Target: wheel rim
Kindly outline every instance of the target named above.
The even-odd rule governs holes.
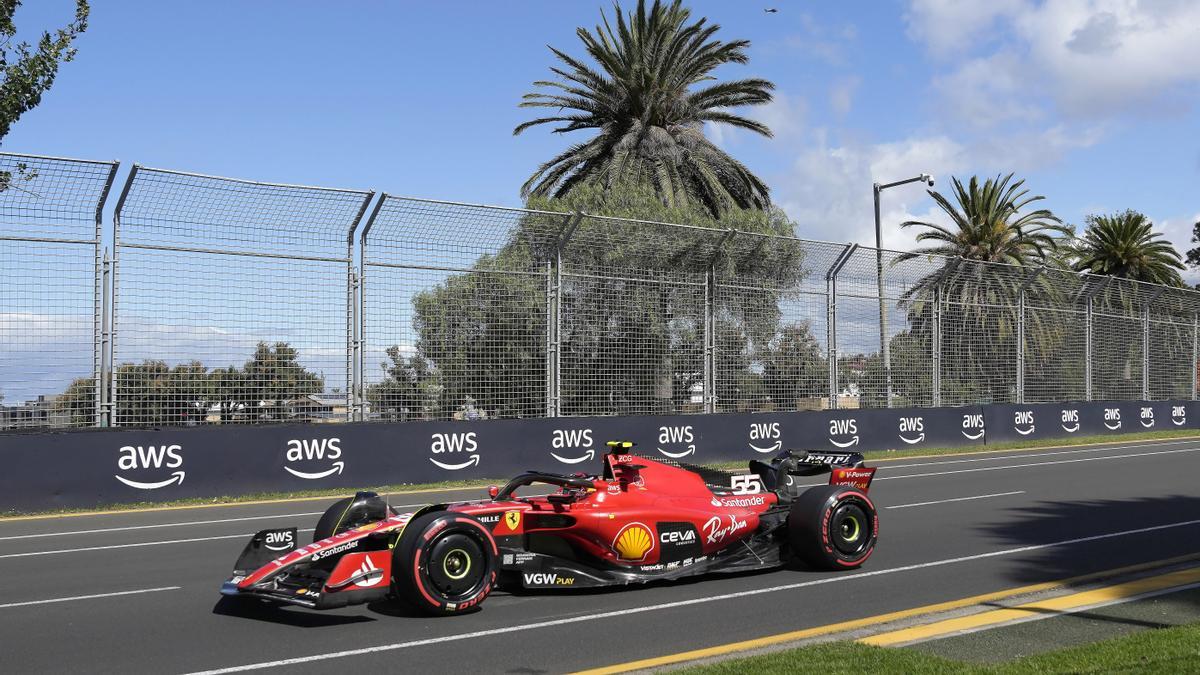
[[[830,536],[831,542],[839,555],[848,558],[854,558],[866,551],[872,538],[872,524],[866,511],[861,504],[854,501],[849,501],[841,504],[836,507],[830,521]]]
[[[447,577],[453,580],[461,580],[468,574],[472,566],[471,558],[467,552],[462,549],[455,549],[447,553],[443,560],[443,571]]]
[[[477,593],[484,583],[485,555],[481,542],[466,533],[459,531],[445,534],[431,542],[428,549],[429,553],[425,567],[425,575],[431,590],[451,602],[468,598]]]

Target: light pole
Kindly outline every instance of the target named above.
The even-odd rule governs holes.
[[[880,325],[880,338],[885,378],[886,407],[892,407],[893,394],[890,352],[887,336],[887,314],[883,291],[883,274],[882,239],[880,209],[880,194],[883,190],[902,185],[915,182],[926,182],[930,188],[934,186],[934,180],[930,174],[922,174],[916,177],[883,184],[873,183],[875,230],[875,242],[877,265],[877,282]]]

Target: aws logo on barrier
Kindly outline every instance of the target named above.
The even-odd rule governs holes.
[[[285,464],[284,469],[293,475],[306,480],[316,480],[336,474],[341,474],[345,466],[345,462],[340,460],[342,453],[340,438],[320,439],[293,439],[288,441],[285,455],[287,463],[322,461],[327,459],[331,461],[328,469],[314,472],[301,471]]]
[[[181,469],[169,473],[168,477],[157,480],[145,481],[137,480],[118,474],[113,475],[117,480],[130,487],[145,490],[159,489],[172,484],[182,484],[186,474],[182,468],[183,464],[182,449],[181,445],[143,446],[124,446],[120,448],[117,464],[120,471],[127,472],[136,471],[140,475],[150,470],[159,475],[164,475],[171,469]]]
[[[1034,432],[1036,428],[1034,417],[1034,412],[1031,410],[1014,411],[1014,416],[1013,427],[1016,432],[1021,435],[1028,435]]]
[[[1140,424],[1145,428],[1152,428],[1155,423],[1153,407],[1140,407]]]
[[[436,456],[429,458],[431,462],[441,468],[448,470],[459,470],[472,465],[478,466],[481,458],[477,453],[478,445],[476,432],[433,433],[431,437],[431,452]]]
[[[780,423],[776,422],[769,423],[751,423],[749,431],[749,447],[756,452],[765,454],[779,451],[782,446]],[[766,445],[773,440],[774,444]]]
[[[1061,426],[1063,430],[1069,433],[1076,433],[1080,428],[1079,409],[1061,409]]]
[[[1173,425],[1180,426],[1186,425],[1186,406],[1172,406],[1171,421]]]
[[[1122,427],[1122,422],[1119,408],[1104,408],[1104,424],[1107,429],[1116,431]]]
[[[919,443],[925,440],[923,420],[922,416],[914,417],[902,417],[899,421],[899,437],[901,441],[907,444],[914,444]],[[908,436],[914,436],[910,439]]]
[[[585,429],[553,430],[551,444],[553,449],[550,454],[559,462],[567,464],[577,464],[595,458],[592,431],[589,427]],[[560,455],[555,451],[564,451],[569,450],[575,452],[582,451],[582,455],[577,457]]]
[[[984,415],[980,413],[964,414],[961,426],[961,432],[964,437],[970,440],[978,440],[984,437],[985,433],[985,428]]]
[[[697,448],[694,442],[694,431],[691,425],[683,426],[659,426],[658,446],[656,448],[660,454],[673,459],[679,459],[695,453]],[[679,447],[683,445],[683,449],[678,451],[664,450],[663,445]]]
[[[845,419],[831,419],[829,425],[829,442],[837,447],[844,448],[853,446],[858,444],[860,440],[858,434],[856,420],[853,418]],[[839,441],[838,438],[848,439]]]

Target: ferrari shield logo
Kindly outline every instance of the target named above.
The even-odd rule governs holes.
[[[519,527],[521,520],[521,511],[505,511],[504,518],[504,522],[508,529],[515,531]]]

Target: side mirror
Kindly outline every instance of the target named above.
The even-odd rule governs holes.
[[[488,495],[491,499],[495,499],[498,496],[500,489],[497,485],[492,485],[487,488]]]

